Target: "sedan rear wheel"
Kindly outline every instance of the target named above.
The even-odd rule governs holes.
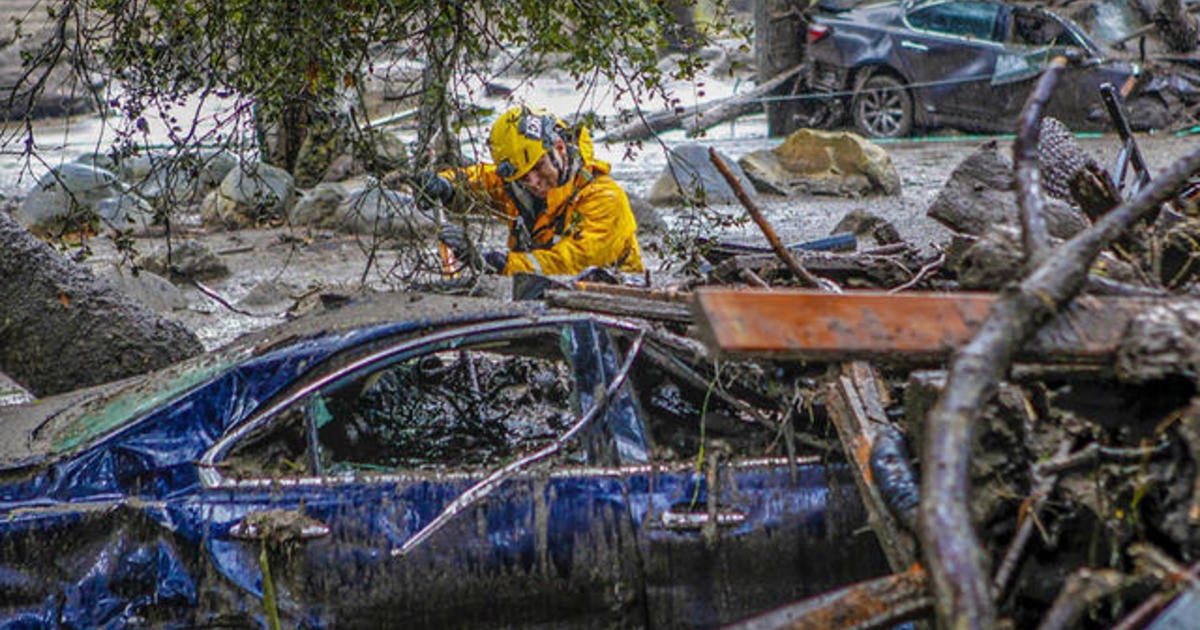
[[[911,97],[901,81],[893,76],[880,74],[869,77],[859,88],[854,96],[852,109],[854,122],[857,129],[866,136],[876,138],[890,138],[907,136],[911,133],[913,126],[913,105]]]

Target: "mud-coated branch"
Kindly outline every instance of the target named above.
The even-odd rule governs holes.
[[[1059,76],[1067,63],[1066,57],[1058,56],[1051,61],[1027,101],[1019,120],[1018,129],[1013,145],[1014,172],[1020,221],[1022,226],[1024,253],[1028,268],[1035,266],[1049,254],[1051,242],[1045,214],[1045,201],[1041,183],[1040,169],[1037,158],[1040,124],[1045,106],[1051,97]]]
[[[809,272],[784,245],[773,228],[752,199],[748,196],[738,180],[714,148],[710,147],[709,152],[710,160],[722,175],[730,186],[736,196],[762,231],[775,253],[798,279],[810,286],[832,292],[840,292],[840,288],[831,281],[822,279]]]
[[[1018,286],[1002,293],[974,338],[959,351],[950,368],[947,386],[926,420],[919,534],[932,581],[940,627],[989,628],[995,625],[996,613],[990,581],[984,569],[986,553],[970,522],[968,503],[969,462],[976,418],[1011,365],[1014,354],[1050,318],[1076,296],[1086,282],[1088,269],[1101,250],[1134,224],[1174,196],[1200,166],[1200,148],[1182,158],[1138,194],[1059,247]]]
[[[1050,610],[1043,618],[1037,630],[1058,630],[1074,627],[1079,618],[1092,606],[1101,599],[1125,587],[1130,581],[1127,576],[1116,571],[1108,570],[1097,570],[1081,567],[1069,576],[1054,602]]]

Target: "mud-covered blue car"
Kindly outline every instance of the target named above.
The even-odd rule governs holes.
[[[786,456],[778,398],[763,393],[775,374],[730,365],[715,373],[682,340],[641,322],[445,296],[387,296],[300,319],[152,375],[0,410],[0,627],[712,627],[887,571],[846,468],[814,456]]]

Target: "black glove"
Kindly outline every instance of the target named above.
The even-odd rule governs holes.
[[[444,244],[454,253],[456,258],[462,261],[469,261],[472,250],[463,230],[461,227],[455,224],[443,223],[439,229],[438,238]]]
[[[455,191],[453,184],[445,178],[432,171],[425,171],[418,175],[416,179],[416,184],[421,197],[430,200],[439,202],[444,205],[449,204],[454,197]]]
[[[483,258],[486,266],[489,270],[494,271],[498,273],[503,271],[506,266],[508,254],[506,251],[490,251],[483,254]]]

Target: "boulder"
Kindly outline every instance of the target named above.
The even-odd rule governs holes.
[[[637,224],[637,235],[651,235],[655,236],[665,234],[668,228],[656,209],[643,197],[633,194],[629,194],[628,199]]]
[[[222,180],[220,186],[205,197],[201,207],[201,216],[206,225],[237,229],[279,223],[286,217],[294,201],[295,191],[293,177],[283,169],[259,162],[242,164],[232,169]]]
[[[900,178],[886,151],[874,143],[853,132],[800,129],[788,136],[783,143],[772,149],[752,152],[744,156],[739,163],[748,176],[762,189],[785,195],[808,194],[847,196],[896,195],[902,191]]]
[[[332,229],[336,227],[339,206],[349,195],[344,185],[337,183],[321,183],[306,191],[301,191],[299,198],[289,214],[289,223],[294,226],[302,226],[323,229]]]
[[[1012,164],[999,150],[995,140],[989,140],[981,145],[977,151],[962,161],[951,174],[947,182],[926,211],[927,215],[954,231],[964,234],[980,236],[988,233],[996,224],[1019,227],[1019,212],[1016,197],[1016,187]],[[1048,233],[1057,238],[1068,238],[1090,225],[1090,221],[1078,210],[1058,199],[1048,196],[1044,207]]]
[[[174,311],[188,308],[189,304],[187,297],[182,290],[160,275],[143,269],[135,273],[112,266],[106,270],[99,270],[96,276],[106,280],[118,290],[160,314],[169,314]]]
[[[204,149],[177,153],[164,151],[152,152],[121,159],[117,173],[121,180],[132,187],[142,197],[151,200],[164,198],[172,202],[190,202],[199,200],[219,184],[237,165],[237,159],[231,152],[221,149]]]
[[[117,229],[144,228],[152,221],[152,211],[145,201],[125,189],[114,173],[87,164],[72,162],[57,166],[41,177],[32,189],[15,208],[12,217],[35,234],[43,234],[98,229],[101,222]]]
[[[652,186],[647,196],[647,201],[654,206],[673,205],[684,203],[695,203],[705,205],[738,204],[739,200],[724,177],[711,162],[708,145],[694,144],[684,144],[669,150],[667,154],[668,164]],[[747,195],[755,196],[755,188],[737,162],[717,152],[742,186]]]
[[[230,270],[223,260],[208,246],[198,241],[189,239],[176,242],[169,249],[165,246],[140,257],[137,261],[138,266],[153,273],[172,279],[179,278],[201,280],[211,280],[230,276]]]
[[[359,187],[351,188],[346,196],[338,205],[334,222],[338,229],[346,232],[379,236],[413,241],[431,239],[436,233],[437,225],[433,217],[421,211],[412,195],[406,192],[384,188],[375,179],[367,178]]]

